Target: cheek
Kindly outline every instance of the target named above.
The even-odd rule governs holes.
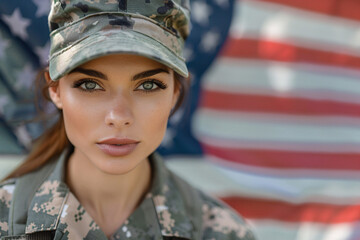
[[[172,106],[171,101],[169,97],[164,97],[154,101],[148,102],[142,105],[143,107],[139,108],[139,114],[142,116],[138,118],[141,122],[143,132],[144,132],[149,139],[153,139],[161,142],[166,130],[168,120]]]
[[[66,133],[69,139],[75,146],[82,143],[85,138],[91,134],[91,127],[96,125],[96,119],[95,117],[96,109],[95,105],[89,102],[89,98],[85,100],[81,95],[77,94],[70,90],[65,92],[62,96],[63,109],[63,113]],[[99,111],[97,114],[99,115]]]

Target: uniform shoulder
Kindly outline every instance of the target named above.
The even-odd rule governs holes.
[[[239,215],[232,209],[225,204],[220,201],[201,192],[200,193],[203,202],[202,206],[203,220],[203,239],[212,239],[235,240],[254,240],[255,238],[249,227],[241,216]]]
[[[8,231],[8,220],[9,212],[13,195],[14,189],[15,189],[16,179],[10,179],[0,183],[0,237],[2,236],[6,236]]]
[[[189,214],[201,214],[202,219],[201,224],[202,239],[211,239],[234,240],[255,240],[254,236],[242,217],[240,216],[233,210],[225,204],[218,200],[206,194],[200,190],[192,186],[185,180],[173,173],[172,174],[172,179],[175,180],[177,186],[182,193],[182,197],[188,201],[186,202],[192,201],[193,209],[195,212]],[[194,208],[201,207],[201,212],[196,210]],[[198,202],[193,200],[198,199]]]
[[[255,237],[242,217],[240,216],[233,210],[225,204],[194,187],[181,177],[169,170],[171,178],[174,182],[176,187],[172,188],[180,191],[180,198],[182,198],[190,211],[187,215],[193,217],[197,226],[201,231],[202,239],[242,240],[254,240]],[[201,224],[197,225],[199,219]]]
[[[5,181],[1,182],[0,181],[0,210],[2,205],[1,204],[8,203],[11,201],[13,193],[15,188],[16,180],[14,177],[13,179],[9,179]]]

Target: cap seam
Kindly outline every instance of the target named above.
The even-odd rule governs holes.
[[[59,1],[60,2],[56,2],[61,5],[61,9],[64,15],[65,14],[68,18],[72,18],[71,15],[68,14],[62,6],[61,2]],[[57,29],[53,31],[51,32],[57,31]],[[48,35],[51,36],[51,33]]]
[[[185,61],[185,57],[184,59],[182,56],[180,56],[176,53],[161,42],[156,40],[157,39],[153,39],[155,40],[160,44],[163,46],[178,57],[179,58],[184,61]],[[134,31],[145,36],[149,38],[153,38],[141,32],[139,32],[135,30],[132,31]]]

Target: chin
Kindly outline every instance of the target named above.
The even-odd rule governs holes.
[[[113,175],[123,175],[128,173],[135,169],[136,167],[142,163],[142,161],[136,161],[133,157],[127,156],[129,157],[125,157],[117,158],[111,157],[111,159],[102,159],[102,162],[101,162],[97,164],[95,162],[96,167],[102,172],[106,174]]]
[[[115,169],[117,170],[111,169],[99,169],[103,172],[102,173],[109,175],[117,176],[120,175],[125,175],[130,172],[131,172],[132,169],[128,170],[130,169]]]

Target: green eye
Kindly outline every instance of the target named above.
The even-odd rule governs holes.
[[[152,82],[146,82],[142,84],[143,88],[146,90],[152,90],[154,86],[154,83]]]
[[[158,83],[157,81],[153,80],[146,81],[141,84],[137,87],[137,90],[148,91],[148,92],[158,90],[160,88],[162,88],[162,86],[161,82]]]
[[[137,90],[138,90],[149,93],[152,92],[153,92],[166,89],[167,88],[167,84],[166,84],[162,81],[155,79],[148,79],[140,84],[136,89]]]
[[[81,83],[80,83],[79,87],[84,90],[90,90],[88,91],[95,90],[101,90],[102,88],[99,84],[93,81],[85,80],[87,81],[85,81]]]
[[[87,82],[83,84],[85,89],[95,89],[97,84],[93,82]]]
[[[82,91],[89,92],[100,90],[104,90],[96,81],[89,79],[82,79],[73,83],[73,88],[76,88]]]

